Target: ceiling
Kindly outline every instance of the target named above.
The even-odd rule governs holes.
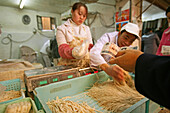
[[[72,5],[76,2],[80,1],[86,3],[97,3],[105,5],[109,5],[113,6],[112,3],[107,3],[113,0],[106,0],[108,1],[102,0],[75,0],[26,0],[24,7],[24,9],[36,10],[37,11],[47,12],[60,14],[70,9]],[[10,7],[19,8],[19,5],[21,0],[0,0],[0,6],[6,6]]]
[[[161,9],[165,10],[169,7],[167,6],[170,6],[170,0],[145,0],[151,3],[153,3],[153,4]]]
[[[24,9],[36,10],[37,11],[47,12],[60,14],[70,9],[72,5],[73,4],[78,1],[89,3],[94,4],[92,3],[99,4],[108,5],[113,6],[112,1],[111,3],[112,0],[26,0],[25,4]],[[150,3],[152,3],[165,11],[168,6],[170,6],[170,0],[145,0],[148,1]],[[5,6],[19,8],[20,0],[0,0],[0,6]],[[149,6],[143,6],[143,9],[145,9]],[[116,0],[118,2],[119,2],[124,0]],[[114,2],[115,0],[113,0]]]
[[[70,10],[70,6],[75,2],[79,0],[26,0],[25,4],[23,9],[28,9],[38,11],[47,12],[60,14],[68,10],[69,8]],[[0,6],[7,6],[17,8],[19,8],[19,5],[21,0],[0,0],[1,2],[0,1]]]

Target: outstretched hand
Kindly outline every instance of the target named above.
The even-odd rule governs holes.
[[[138,50],[121,50],[123,51],[119,51],[116,56],[116,58],[110,60],[109,63],[112,64],[117,64],[121,67],[127,71],[131,72],[135,72],[135,67],[137,58],[142,54],[144,53]]]
[[[122,68],[117,65],[108,65],[107,63],[105,64],[100,65],[100,68],[105,71],[108,75],[112,77],[117,81],[120,83],[123,83],[125,81],[124,78],[125,72]]]
[[[84,40],[82,44],[79,46],[73,48],[72,52],[72,56],[77,59],[81,59],[85,56],[88,51],[89,44],[88,40]]]

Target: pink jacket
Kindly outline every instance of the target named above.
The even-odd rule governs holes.
[[[164,55],[161,53],[162,47],[163,45],[168,46],[170,46],[170,27],[168,27],[164,32],[162,36],[162,38],[158,49],[156,55],[163,56],[170,56],[170,54],[168,55]]]

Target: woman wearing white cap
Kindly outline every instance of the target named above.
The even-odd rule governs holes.
[[[138,38],[140,38],[139,33],[139,29],[138,25],[130,22],[123,26],[120,32],[117,31],[109,33],[105,33],[100,39],[98,39],[96,43],[90,51],[90,65],[95,67],[99,67],[98,66],[103,70],[109,75],[113,77],[118,81],[121,81],[124,75],[124,73],[123,69],[116,65],[109,65],[108,62],[110,61],[106,61],[102,55],[101,54],[102,49],[105,44],[109,42],[110,42],[118,46],[119,47],[129,46]],[[119,76],[116,75],[119,74]]]

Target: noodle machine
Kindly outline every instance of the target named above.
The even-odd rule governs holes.
[[[94,73],[97,73],[98,71],[96,69],[89,67],[81,69],[78,67],[73,68],[72,66],[56,66],[54,67],[50,67],[39,69],[34,69],[25,71],[25,79],[28,91],[29,92],[33,91],[36,87],[38,87],[50,84],[51,83],[53,83],[66,80],[82,76]]]

